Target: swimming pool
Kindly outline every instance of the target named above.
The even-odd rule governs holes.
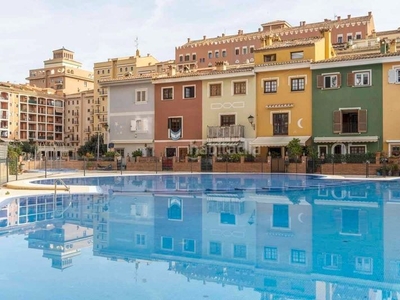
[[[397,236],[400,208],[400,186],[398,181],[389,182],[328,180],[318,176],[229,174],[192,175],[127,176],[63,179],[67,185],[96,185],[102,188],[102,194],[30,196],[12,199],[0,211],[1,236],[0,276],[1,294],[6,299],[294,299],[383,299],[400,295],[400,242]],[[37,183],[54,183],[50,178]]]

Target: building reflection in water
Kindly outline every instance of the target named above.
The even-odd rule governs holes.
[[[286,181],[277,185],[271,177],[266,176],[262,186],[250,176],[242,175],[236,177],[164,176],[157,178],[121,177],[112,185],[103,184],[104,194],[100,196],[44,196],[17,198],[4,205],[0,211],[0,232],[4,234],[26,233],[29,247],[42,250],[44,257],[52,259],[52,266],[61,269],[70,266],[73,258],[83,247],[93,247],[93,254],[110,260],[132,263],[136,271],[136,279],[140,277],[141,267],[156,261],[168,262],[168,270],[173,274],[186,277],[187,281],[201,281],[204,285],[212,282],[225,286],[235,286],[240,290],[249,288],[258,291],[262,299],[400,299],[400,240],[397,235],[398,219],[400,212],[400,189],[396,182],[376,182],[366,183],[319,180],[310,181],[304,176],[289,176]]]

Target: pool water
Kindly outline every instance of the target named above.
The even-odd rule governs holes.
[[[170,175],[128,176],[63,179],[67,185],[95,185],[101,187],[103,193],[90,195],[33,196],[10,199],[0,211],[0,273],[1,299],[269,299],[400,299],[400,240],[397,233],[400,221],[400,186],[398,181],[357,181],[329,180],[319,176],[265,174],[261,175],[242,174],[238,175],[192,175]],[[36,182],[53,184],[51,178]]]

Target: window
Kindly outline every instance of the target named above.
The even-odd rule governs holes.
[[[264,93],[276,93],[277,91],[277,80],[267,80],[269,81],[264,81]]]
[[[162,237],[162,243],[161,248],[165,250],[173,250],[173,238],[169,237]]]
[[[304,91],[305,89],[305,78],[292,78],[291,81],[291,91]]]
[[[264,247],[264,259],[267,260],[273,261],[277,261],[277,257],[278,253],[277,252],[277,248],[275,247]]]
[[[390,156],[399,157],[400,155],[400,146],[398,145],[391,145],[390,150]]]
[[[211,59],[212,57],[212,52],[210,50],[208,53],[208,58]]]
[[[364,146],[350,146],[350,154],[365,154],[366,152],[366,147]]]
[[[291,262],[294,263],[301,264],[305,264],[306,262],[305,251],[301,250],[296,250],[292,249],[291,252]]]
[[[264,55],[263,58],[264,58],[264,62],[267,62],[276,61],[276,54],[267,54],[269,55]]]
[[[210,92],[210,96],[221,96],[221,90],[222,84],[218,83],[219,84],[210,84],[209,87]]]
[[[195,86],[185,86],[184,89],[184,98],[186,99],[190,98],[194,98],[195,96]]]
[[[182,220],[182,200],[178,198],[172,198],[168,200],[168,220]]]
[[[137,90],[136,93],[136,102],[145,102],[147,101],[146,92],[145,90]]]
[[[186,252],[195,252],[195,240],[191,239],[183,239],[183,251]]]
[[[235,54],[238,55],[240,54],[240,48],[235,48]]]
[[[358,72],[348,73],[347,77],[348,76],[347,80],[348,86],[358,86],[356,87],[363,86],[369,86],[371,85],[370,74],[371,76],[370,71],[361,71],[363,72]]]
[[[326,89],[330,89],[339,88],[341,84],[341,75],[339,74],[330,74],[326,75],[318,75],[317,78],[317,88]]]
[[[185,56],[185,61],[189,61],[190,60],[190,56],[191,55],[187,54]]]
[[[172,100],[173,98],[173,88],[171,87],[169,88],[162,88],[162,100]]]
[[[350,42],[353,38],[351,33],[349,34],[347,34],[347,41]]]
[[[234,245],[233,253],[233,257],[236,258],[246,258],[247,254],[245,253],[247,252],[246,245]]]
[[[215,51],[215,58],[219,58],[219,51]]]
[[[222,57],[226,57],[227,55],[227,54],[226,50],[222,50]]]
[[[274,204],[273,207],[273,222],[272,226],[276,228],[289,228],[289,206],[287,205]]]
[[[340,255],[328,253],[325,253],[324,258],[324,266],[325,268],[334,269],[338,269],[339,267]]]
[[[168,137],[172,139],[180,139],[178,138],[182,137],[182,118],[178,118],[180,117],[176,118],[168,118],[168,130],[169,134]]]
[[[339,44],[343,43],[343,35],[338,35],[337,38],[337,43],[341,43]]]
[[[295,52],[291,52],[290,56],[291,58],[291,60],[302,59],[304,58],[304,52],[302,51],[297,51]]]
[[[357,32],[355,38],[356,39],[362,39],[362,35],[361,32]]]
[[[228,213],[221,213],[220,216],[220,223],[223,224],[235,225],[236,218],[234,214]]]
[[[226,127],[231,125],[235,125],[235,115],[221,115],[220,118],[220,126],[222,127]]]
[[[136,234],[136,245],[140,245],[142,246],[146,245],[146,236],[142,234]]]
[[[367,110],[363,109],[347,109],[349,110],[343,109],[345,110],[338,110],[333,112],[333,133],[360,133],[367,132]]]
[[[234,95],[245,94],[246,94],[246,82],[244,81],[242,82],[234,82]]]
[[[373,259],[368,257],[356,257],[355,260],[355,270],[359,272],[368,273],[372,273],[373,269]]]
[[[273,114],[273,134],[276,135],[288,135],[288,113],[276,113],[278,114]]]
[[[250,46],[249,51],[250,49],[250,53],[254,53],[254,46]]]
[[[195,53],[193,53],[192,56],[192,60],[195,61],[196,61],[197,57]]]
[[[390,69],[388,73],[389,77],[388,82],[392,84],[399,84],[400,82],[400,69],[396,69]]]
[[[342,224],[341,233],[354,234],[358,234],[359,232],[359,212],[358,210],[346,209],[342,209]]]
[[[242,50],[242,54],[246,55],[247,53],[247,47],[243,47]]]
[[[212,255],[220,255],[222,254],[222,250],[221,243],[219,242],[210,242],[209,247],[210,247],[209,249],[209,253]]]
[[[318,153],[319,157],[323,157],[321,156],[325,157],[327,156],[328,150],[327,151],[328,147],[326,146],[318,146]]]

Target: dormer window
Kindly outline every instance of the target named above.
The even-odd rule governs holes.
[[[297,51],[295,52],[291,52],[291,60],[303,59],[304,57],[304,52],[302,51]]]

